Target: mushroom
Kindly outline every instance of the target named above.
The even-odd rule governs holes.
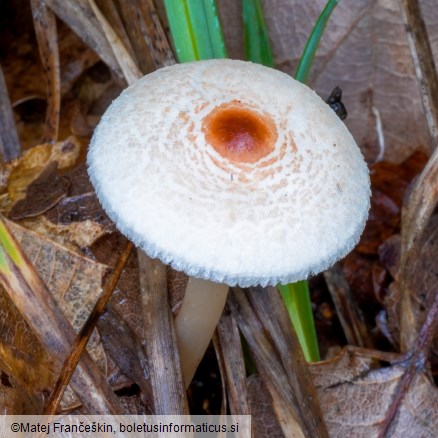
[[[363,230],[370,205],[370,185],[368,168],[351,134],[328,105],[306,86],[279,71],[248,62],[222,59],[172,65],[147,75],[125,90],[109,107],[94,133],[88,155],[89,174],[101,203],[120,231],[153,258],[157,258],[190,276],[184,300],[175,322],[186,385],[190,380],[208,345],[224,306],[229,286],[278,285],[302,280],[329,267],[353,248]]]

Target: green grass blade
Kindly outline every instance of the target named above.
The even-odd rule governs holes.
[[[305,47],[298,66],[295,78],[303,83],[307,83],[309,77],[310,69],[313,63],[316,51],[329,19],[333,11],[339,2],[341,0],[328,0],[327,4],[316,22],[314,27],[308,40]]]
[[[20,250],[15,241],[12,237],[4,222],[2,217],[0,215],[0,245],[1,249],[0,254],[0,270],[6,272],[9,268],[6,262],[7,255],[17,267],[20,268],[26,265],[26,262],[23,258]]]
[[[217,58],[226,58],[227,54],[216,6],[215,0],[165,0],[164,3],[176,51],[176,54],[179,62],[187,62],[206,59]]]
[[[317,361],[320,359],[316,333],[313,317],[309,290],[307,281],[300,281],[295,283],[286,285],[279,285],[278,288],[281,294],[296,332],[305,357],[307,361]]]
[[[213,54],[213,58],[217,59],[220,58],[225,58],[228,56],[224,40],[221,24],[220,22],[215,0],[204,0],[205,15],[208,29],[208,33]]]
[[[165,0],[164,3],[168,20],[176,51],[176,56],[179,62],[184,62],[199,59],[197,46],[195,43],[193,31],[189,17],[186,2],[185,0],[178,1],[172,0]]]
[[[244,43],[245,47],[245,58],[250,61],[268,66],[273,68],[274,64],[269,38],[268,30],[264,19],[263,12],[260,0],[243,0],[242,6],[243,10]]]

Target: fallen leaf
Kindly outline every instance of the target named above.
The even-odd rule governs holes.
[[[43,413],[44,401],[42,394],[38,394],[25,387],[12,376],[0,370],[0,415],[37,415]]]
[[[11,182],[12,186],[10,190],[15,197],[15,191],[21,194],[25,190],[24,198],[15,203],[9,213],[9,217],[15,220],[22,219],[21,224],[27,228],[42,234],[73,251],[79,252],[79,248],[85,248],[90,246],[102,236],[115,230],[114,225],[109,219],[99,203],[89,180],[85,165],[59,175],[57,171],[57,161],[51,161],[53,157],[58,157],[64,153],[71,154],[67,149],[72,148],[71,143],[64,143],[64,147],[52,153],[41,173],[27,187],[28,175],[26,171],[17,171]],[[32,167],[32,162],[24,168],[30,167],[32,174],[39,171],[40,165]],[[9,209],[11,204],[5,200],[5,210]],[[64,166],[71,163],[63,158]],[[73,142],[74,147],[73,151],[76,155],[76,146]],[[40,153],[47,152],[44,148]]]
[[[387,367],[389,361],[394,361],[395,355],[390,353],[383,353],[362,349],[349,348],[344,349],[340,355],[329,361],[310,364],[310,368],[321,403],[325,420],[331,437],[345,437],[349,436],[370,438],[377,436],[387,410],[391,403],[396,392],[398,384],[403,376],[405,368],[396,364]],[[436,409],[438,402],[438,390],[425,373],[419,372],[414,379],[404,399],[390,431],[387,437],[431,437],[435,437],[438,424],[438,417]]]
[[[129,258],[111,298],[111,304],[119,315],[121,315],[127,324],[136,335],[137,339],[142,339],[143,321],[141,297],[138,283],[139,273],[137,254],[135,249]],[[101,237],[90,247],[90,251],[99,262],[114,268],[118,256],[126,244],[126,238],[119,233],[115,232]],[[166,267],[167,283],[168,283],[170,304],[174,313],[177,313],[180,304],[185,292],[188,276],[185,274]]]
[[[262,380],[259,375],[253,374],[247,378],[247,389],[251,415],[251,423],[253,436],[258,437],[283,438],[284,436],[280,425],[276,417],[272,405],[272,401],[269,393],[265,387]]]
[[[26,193],[26,197],[15,204],[11,210],[9,217],[14,220],[37,216],[47,211],[59,202],[62,198],[66,196],[70,183],[68,179],[57,174],[58,163],[55,160],[46,166],[43,171],[28,187]]]
[[[106,266],[72,252],[36,233],[9,222],[9,227],[27,255],[36,268],[39,274],[57,300],[63,312],[77,331],[81,328],[89,314],[100,292],[101,281],[106,270]],[[13,375],[16,380],[25,385],[31,391],[52,382],[56,375],[52,374],[57,368],[47,354],[15,307],[9,301],[3,290],[1,296],[2,302],[2,311],[0,315],[0,324],[2,328],[0,335],[0,341],[3,345],[1,358],[2,368],[7,365],[7,371]],[[106,357],[96,331],[88,344],[88,350],[105,375],[107,364]],[[27,361],[25,367],[23,360],[26,356],[32,358],[37,367],[35,371],[32,367],[32,361]],[[68,403],[77,403],[71,398]]]
[[[54,162],[58,162],[58,169],[64,169],[73,166],[76,162],[79,156],[81,146],[74,136],[66,139],[66,140],[52,144],[45,143],[37,146],[24,152],[20,158],[11,164],[12,170],[8,178],[8,210],[16,203],[25,198],[28,187],[34,181],[43,173],[47,166]]]

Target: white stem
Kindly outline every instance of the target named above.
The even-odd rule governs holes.
[[[184,379],[186,387],[189,385],[198,366],[210,342],[225,305],[229,287],[227,285],[215,283],[207,280],[198,279],[190,277],[187,286],[183,302],[175,320],[176,334],[179,348]]]

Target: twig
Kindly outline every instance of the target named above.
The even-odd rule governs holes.
[[[55,415],[65,390],[76,368],[90,338],[99,318],[103,313],[108,302],[124,268],[133,248],[133,244],[129,241],[119,258],[113,272],[107,282],[101,295],[95,305],[87,320],[81,330],[76,337],[71,349],[64,362],[63,367],[58,377],[57,381],[45,408],[45,415]]]
[[[56,20],[54,13],[47,7],[44,0],[31,0],[32,13],[37,40],[42,64],[45,72],[47,84],[47,104],[45,128],[43,139],[44,142],[55,142],[58,140],[59,120],[61,97],[60,90],[61,86],[60,79],[60,63],[57,33]]]
[[[401,0],[401,12],[402,18],[405,28],[417,79],[420,89],[421,96],[429,130],[432,142],[431,147],[432,152],[438,147],[438,79],[433,56],[426,28],[421,12],[418,0]]]
[[[387,435],[400,406],[408,391],[413,380],[418,372],[424,369],[427,359],[429,350],[434,337],[435,332],[438,325],[438,292],[436,292],[434,301],[421,330],[416,343],[416,347],[411,355],[408,359],[409,364],[396,390],[396,395],[388,409],[378,437],[383,438]]]
[[[20,144],[13,116],[11,104],[8,93],[3,73],[0,65],[0,150],[1,158],[4,162],[8,162],[16,158],[20,155]]]

